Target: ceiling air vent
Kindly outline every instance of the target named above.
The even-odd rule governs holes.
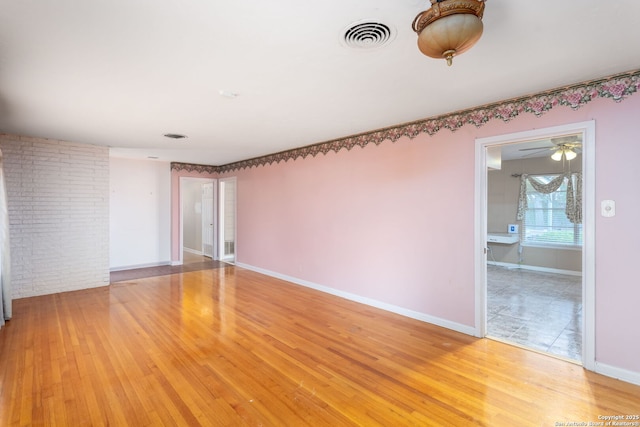
[[[346,46],[358,49],[369,49],[381,47],[393,39],[394,35],[390,27],[384,24],[375,22],[360,22],[350,26],[345,30],[343,39]]]
[[[171,139],[181,139],[186,138],[186,135],[171,133],[165,133],[164,136]]]

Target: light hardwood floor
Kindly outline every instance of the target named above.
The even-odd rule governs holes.
[[[196,426],[318,426],[485,425],[552,426],[569,422],[598,422],[601,415],[640,414],[640,387],[589,372],[574,364],[486,339],[478,339],[294,285],[239,268],[229,267],[138,279],[103,288],[15,300],[13,319],[0,332],[0,425],[113,426],[173,425]]]

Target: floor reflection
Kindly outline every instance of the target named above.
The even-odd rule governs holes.
[[[218,294],[220,331],[224,336],[234,337],[236,330],[236,286],[235,275],[231,273],[229,269],[220,269],[214,272],[218,277]]]
[[[193,324],[203,326],[218,333],[220,337],[235,333],[236,297],[235,275],[225,268],[219,268],[211,270],[193,272],[183,275],[186,279],[179,289],[182,293],[180,300],[182,304],[181,316],[183,324],[191,331]]]

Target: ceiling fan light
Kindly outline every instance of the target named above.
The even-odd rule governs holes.
[[[553,161],[558,161],[562,160],[563,153],[563,149],[559,149],[553,153],[551,157]]]
[[[577,157],[577,153],[576,153],[571,149],[569,148],[564,151],[565,156],[567,160],[572,160],[576,158]]]
[[[481,37],[483,30],[482,18],[484,9],[484,0],[431,0],[432,7],[416,16],[412,25],[414,30],[418,35],[418,48],[424,55],[438,59],[442,58],[447,60],[447,64],[451,66],[453,57],[470,49]]]

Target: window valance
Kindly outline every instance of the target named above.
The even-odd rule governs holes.
[[[540,193],[547,194],[556,191],[567,179],[567,192],[565,213],[572,224],[582,224],[582,172],[573,173],[567,172],[558,176],[547,183],[542,182],[534,176],[526,174],[521,175],[521,179],[516,220],[523,220],[527,209],[527,183],[528,181],[534,190]]]

